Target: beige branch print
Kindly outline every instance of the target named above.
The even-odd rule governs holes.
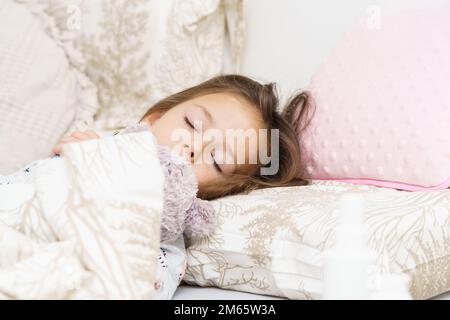
[[[148,26],[148,14],[145,7],[149,0],[109,0],[101,2],[103,15],[99,25],[102,31],[97,35],[86,36],[83,40],[83,50],[85,54],[90,75],[99,88],[99,99],[102,111],[117,106],[129,108],[138,107],[149,102],[151,91],[150,85],[147,79],[147,65],[150,55],[149,51],[145,49],[144,44]]]

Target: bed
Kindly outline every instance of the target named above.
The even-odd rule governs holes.
[[[154,2],[149,7],[137,6],[120,16],[118,20],[129,20],[147,11],[156,13],[148,17],[148,29],[143,28],[135,43],[129,43],[130,47],[137,48],[137,52],[115,52],[127,61],[142,60],[142,65],[136,65],[131,80],[126,73],[117,75],[126,87],[123,93],[105,79],[110,79],[114,64],[109,65],[107,52],[110,45],[103,36],[108,30],[99,30],[98,21],[106,17],[99,5],[89,4],[89,15],[83,17],[88,28],[65,29],[68,11],[51,0],[40,2],[49,4],[42,10],[28,0],[14,0],[26,3],[31,7],[35,15],[45,20],[49,30],[45,30],[50,36],[45,43],[54,56],[52,61],[58,61],[67,75],[67,83],[59,81],[55,70],[53,82],[64,86],[58,95],[50,91],[45,94],[31,90],[52,87],[45,73],[33,72],[46,76],[38,79],[27,77],[24,72],[15,72],[16,82],[11,82],[12,92],[18,92],[15,103],[20,104],[25,95],[12,86],[26,79],[33,82],[28,95],[35,100],[28,101],[29,110],[25,110],[19,119],[12,118],[7,105],[12,99],[0,101],[0,113],[8,124],[1,127],[0,138],[11,136],[10,142],[2,153],[7,153],[13,147],[30,152],[26,157],[22,152],[11,154],[10,159],[0,159],[5,170],[16,169],[36,158],[47,155],[54,143],[64,132],[94,126],[99,130],[110,132],[139,118],[149,101],[154,102],[167,95],[221,72],[225,73],[240,72],[261,81],[274,81],[279,85],[282,106],[292,92],[308,85],[311,78],[346,29],[361,13],[376,16],[407,3],[417,7],[429,4],[426,0],[399,0],[395,2],[384,0],[349,1],[347,9],[342,11],[340,4],[329,1],[316,2],[291,0],[281,6],[272,0],[223,1],[227,5],[216,9],[218,1],[204,1],[191,11],[181,6],[171,8],[170,4],[178,1]],[[245,290],[227,290],[216,287],[205,287],[183,284],[176,290],[173,300],[213,300],[217,299],[236,300],[246,299],[257,300],[285,299],[272,295],[250,293]],[[8,54],[17,58],[4,65],[4,70],[11,71],[16,65],[19,71],[26,69],[19,59],[23,56],[31,61],[33,54],[30,50],[23,50],[22,55]],[[74,30],[91,40],[84,43],[82,49],[73,46],[71,41],[80,37]],[[188,59],[184,53],[194,51],[204,60],[195,62]],[[438,300],[450,300],[450,292],[431,298]],[[152,88],[150,97],[139,93],[148,86]],[[137,71],[145,66],[152,71],[145,75]],[[197,13],[195,17],[185,17],[185,12]],[[450,0],[435,0],[436,3],[450,3]],[[246,21],[246,38],[243,33],[243,21]],[[196,1],[183,1],[184,5],[189,6]],[[292,298],[301,298],[292,292],[288,296]],[[221,33],[225,23],[228,34]],[[160,32],[162,26],[173,26]],[[54,17],[44,17],[44,11]],[[139,45],[141,39],[146,39],[143,45]],[[205,247],[196,247],[198,253]],[[77,59],[84,55],[88,60]],[[66,109],[55,109],[66,105]],[[73,95],[66,101],[66,95]],[[6,52],[7,44],[3,43]]]

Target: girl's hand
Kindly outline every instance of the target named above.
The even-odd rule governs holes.
[[[69,136],[65,136],[61,138],[55,146],[52,151],[54,155],[60,155],[60,154],[62,150],[62,145],[68,143],[80,142],[82,141],[96,139],[100,138],[100,136],[95,132],[91,130],[90,130],[82,132],[78,131],[74,132]]]

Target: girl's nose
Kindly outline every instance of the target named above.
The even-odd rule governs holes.
[[[189,149],[189,153],[192,163],[201,163],[202,158],[202,154],[204,145],[203,146],[204,142],[201,140],[197,141],[195,138]]]
[[[192,150],[191,149],[188,145],[184,145],[182,152],[182,155],[186,161],[193,164],[195,161],[195,157],[196,153]]]
[[[192,154],[191,149],[186,143],[181,150],[181,154],[180,154],[186,161],[187,162],[192,163]]]

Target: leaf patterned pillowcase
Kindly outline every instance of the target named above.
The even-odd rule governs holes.
[[[48,12],[56,17],[59,27],[69,33],[75,33],[79,40],[78,45],[82,51],[87,62],[87,73],[97,86],[101,109],[96,117],[96,125],[98,129],[115,129],[137,122],[153,103],[172,94],[197,84],[221,73],[224,60],[224,44],[230,38],[232,61],[237,72],[241,47],[243,40],[242,1],[236,0],[114,0],[38,0],[47,3]]]
[[[311,185],[299,187],[277,188],[254,191],[246,195],[235,195],[212,201],[218,215],[218,227],[209,237],[190,238],[187,243],[188,267],[184,280],[190,284],[202,286],[216,286],[222,288],[299,299],[316,299],[322,296],[322,252],[334,244],[334,231],[337,220],[335,209],[337,201],[342,194],[352,192],[362,196],[366,204],[365,216],[369,231],[369,246],[378,253],[375,271],[379,274],[388,273],[406,273],[411,277],[410,290],[413,299],[426,299],[450,290],[450,189],[426,192],[411,192],[339,182],[312,180]]]

